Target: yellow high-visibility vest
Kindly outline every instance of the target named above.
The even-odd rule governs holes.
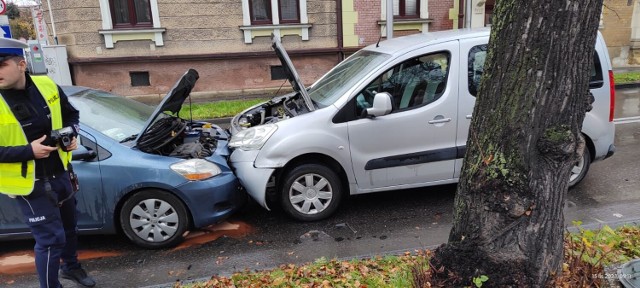
[[[0,193],[11,195],[29,195],[33,190],[35,179],[35,159],[24,162],[4,163],[0,163]],[[23,146],[29,144],[21,125],[2,96],[0,98],[0,139],[0,146]],[[37,88],[47,104],[51,113],[52,129],[56,130],[62,128],[62,120],[60,100],[57,85],[48,76],[31,76],[31,80]],[[65,171],[71,159],[71,152],[65,152],[58,146],[58,153],[63,164]]]

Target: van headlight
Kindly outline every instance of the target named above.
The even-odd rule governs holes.
[[[244,150],[255,150],[260,149],[277,129],[277,126],[274,124],[265,124],[240,131],[231,137],[228,145],[232,148],[238,148]]]
[[[190,159],[170,165],[170,169],[181,175],[187,179],[187,180],[194,181],[204,180],[215,176],[221,173],[221,169],[215,164],[211,162],[207,161],[203,159]]]

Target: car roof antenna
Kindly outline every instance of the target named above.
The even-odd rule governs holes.
[[[380,47],[379,46],[380,41],[382,37],[383,36],[379,36],[379,38],[376,44],[376,48]]]

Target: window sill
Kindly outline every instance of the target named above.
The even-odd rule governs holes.
[[[103,35],[105,39],[105,44],[106,48],[114,48],[114,44],[119,41],[136,40],[149,40],[154,42],[156,46],[163,46],[163,34],[166,30],[166,28],[148,28],[144,29],[123,29],[103,30],[99,30],[99,34]]]
[[[434,21],[433,19],[429,18],[424,19],[422,18],[416,18],[414,19],[394,19],[393,23],[395,24],[393,25],[412,24],[419,24],[430,23]],[[386,25],[387,20],[381,20],[377,21],[378,26],[379,25]]]
[[[274,25],[260,25],[244,26],[240,26],[240,30],[242,30],[244,34],[244,43],[248,44],[252,43],[253,38],[263,36],[269,36],[273,34],[280,37],[288,35],[296,35],[301,36],[302,40],[305,41],[309,40],[309,35],[308,31],[312,26],[312,24],[276,24]]]
[[[393,24],[393,30],[395,31],[412,30],[427,31],[427,27],[424,27],[435,20],[428,18],[416,18],[414,19],[394,19]],[[387,21],[383,20],[380,20],[376,22],[380,27],[382,31],[386,31],[386,25]],[[387,33],[382,33],[383,36]]]

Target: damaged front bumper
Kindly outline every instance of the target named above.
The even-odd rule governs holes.
[[[259,204],[268,210],[270,210],[266,202],[266,198],[267,186],[276,168],[257,168],[254,164],[259,151],[246,151],[237,149],[232,152],[229,162],[235,174],[247,193]]]

